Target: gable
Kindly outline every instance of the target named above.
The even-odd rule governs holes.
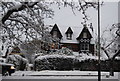
[[[87,27],[84,27],[82,31],[78,37],[75,39],[80,40],[78,39],[83,38],[83,34],[86,33],[87,34],[87,38],[91,39],[92,38],[93,38],[90,32]]]
[[[57,25],[58,24],[55,24],[50,32],[51,35],[53,35],[53,32],[56,31],[57,31],[57,37],[61,39],[62,37],[62,35]]]
[[[73,32],[70,26],[66,32],[66,34],[71,33],[69,34],[73,34]]]

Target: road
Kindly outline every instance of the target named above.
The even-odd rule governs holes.
[[[89,78],[91,79],[87,78],[88,79],[85,78],[84,80],[82,76],[82,78],[78,77],[80,78],[76,77],[73,78],[73,76],[71,80],[71,77],[59,77],[59,79],[56,77],[57,78],[53,77],[55,78],[51,77],[42,77],[36,76],[38,77],[34,76],[23,76],[25,77],[21,76],[22,77],[18,76],[13,76],[15,77],[3,77],[2,81],[98,81],[97,78],[93,77]],[[120,81],[117,79],[102,79],[102,81]],[[93,78],[93,79],[92,80],[92,78]]]
[[[97,72],[81,71],[42,71],[38,72],[34,71],[24,71],[20,72],[22,71],[18,71],[15,73],[11,75],[13,76],[4,76],[2,77],[2,81],[55,81],[53,80],[58,81],[98,81],[97,78],[98,80]],[[108,72],[102,72],[101,74],[102,80],[100,81],[119,81],[118,79],[119,77],[118,74],[119,76],[118,72],[117,74],[116,72],[114,77],[110,76],[108,76]]]

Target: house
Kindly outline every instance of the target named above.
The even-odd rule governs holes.
[[[94,40],[93,36],[93,32],[91,28],[90,30],[90,25],[88,28],[87,25],[83,25],[83,27],[74,27],[62,26],[58,26],[56,23],[51,29],[50,33],[53,37],[61,39],[60,40],[60,44],[61,46],[59,47],[66,47],[74,51],[74,52],[85,53],[90,53],[94,54],[94,45],[93,38]]]

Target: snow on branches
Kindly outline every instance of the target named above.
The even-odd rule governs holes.
[[[110,58],[115,59],[120,53],[120,47],[119,49],[120,42],[119,44],[120,38],[119,34],[120,30],[119,27],[119,23],[115,23],[117,24],[114,24],[109,28],[104,31],[102,36],[101,37],[101,48],[107,56],[109,60],[110,59],[112,59]],[[109,38],[110,37],[108,41],[108,38],[103,37],[107,34],[109,34]]]
[[[19,2],[15,1],[17,2],[1,2],[0,9],[1,9],[0,11],[2,14],[0,15],[2,15],[1,19],[0,28],[1,30],[0,35],[2,35],[2,37],[7,36],[7,38],[11,41],[13,45],[18,45],[22,43],[22,42],[26,42],[30,41],[34,39],[42,39],[42,36],[46,33],[43,33],[47,30],[46,29],[44,26],[44,22],[43,21],[44,17],[48,17],[50,18],[54,15],[52,10],[48,7],[48,5],[43,2],[45,1],[33,2]]]

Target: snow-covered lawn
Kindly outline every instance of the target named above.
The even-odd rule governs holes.
[[[16,71],[16,72],[11,75],[13,76],[3,77],[4,78],[13,78],[14,79],[16,77],[22,77],[19,79],[25,78],[26,80],[26,78],[30,79],[34,79],[36,76],[36,79],[42,78],[43,79],[97,79],[98,78],[97,74],[98,76],[98,72],[96,71],[52,71],[47,70],[43,71]],[[118,79],[118,74],[120,73],[116,72],[115,71],[115,76],[109,76],[109,72],[101,72],[101,75],[102,79]]]

